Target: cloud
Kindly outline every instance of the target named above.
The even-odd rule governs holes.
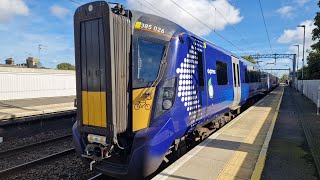
[[[168,18],[173,21],[194,33],[200,35],[207,35],[211,33],[211,30],[199,22],[187,13],[174,4],[169,0],[164,0],[160,1],[156,0],[143,0],[139,1],[133,0],[127,0],[129,9],[135,9],[144,12]],[[205,23],[213,29],[218,30],[223,30],[228,24],[207,0],[181,0],[176,2],[178,4],[189,12],[194,16],[200,20]],[[240,22],[243,18],[240,14],[240,10],[231,5],[227,0],[214,0],[216,1],[211,1],[213,4],[229,22],[231,24],[236,24]],[[163,14],[158,11],[159,9]],[[154,11],[150,10],[153,9]],[[157,13],[153,12],[156,11]]]
[[[22,16],[26,16],[29,14],[29,10],[26,4],[21,0],[1,0],[0,3],[0,23],[5,23],[11,20],[14,16],[18,15]]]
[[[297,43],[298,44],[303,42],[303,28],[299,27],[295,27],[297,28],[284,30],[283,34],[278,38],[277,42],[283,44]],[[306,49],[310,49],[310,47],[314,42],[312,39],[312,30],[315,28],[313,20],[307,20],[299,24],[307,26],[306,27],[306,33],[305,31],[306,37],[305,41],[306,45]]]
[[[278,13],[282,16],[280,17],[287,18],[293,17],[293,12],[294,8],[291,6],[284,6],[282,7],[277,10],[277,14]]]
[[[308,0],[296,0],[296,3],[301,6],[302,6],[308,2],[310,1]]]
[[[68,14],[69,10],[63,7],[56,5],[54,5],[50,7],[50,11],[52,15],[61,19],[62,19]]]
[[[293,53],[297,54],[297,47],[293,46],[293,45],[297,44],[300,46],[299,49],[299,55],[300,55],[299,59],[302,59],[303,47],[303,28],[297,27],[295,27],[297,28],[284,30],[283,34],[278,38],[277,42],[281,44],[291,44],[291,46],[287,49],[289,49],[287,53]],[[304,25],[306,26],[305,52],[305,59],[308,55],[308,54],[307,50],[311,50],[311,45],[315,43],[316,42],[312,40],[312,30],[315,28],[313,20],[307,20],[299,24]],[[298,64],[301,64],[301,60],[300,63]],[[301,67],[301,65],[298,66]]]

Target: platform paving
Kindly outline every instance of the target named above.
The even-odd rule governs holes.
[[[267,153],[267,157],[262,174],[261,179],[306,179],[310,180],[315,179],[320,179],[316,164],[319,171],[320,151],[320,116],[316,116],[316,105],[310,100],[294,89],[289,87],[285,87],[285,91],[278,116],[273,134],[269,146]]]
[[[284,87],[280,86],[268,95],[226,125],[218,131],[209,137],[182,157],[152,179],[157,180],[169,179],[171,180],[192,179],[208,180],[217,179],[251,179],[254,173],[259,174],[257,170],[257,162],[265,162],[260,159],[264,159],[278,112],[283,93]]]
[[[53,113],[61,112],[66,111],[70,111],[75,110],[74,103],[75,96],[62,96],[60,97],[56,97],[38,98],[28,99],[10,100],[6,100],[0,101],[0,121],[5,121],[11,119],[19,118],[38,115]]]

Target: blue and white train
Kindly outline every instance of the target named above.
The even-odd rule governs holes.
[[[265,72],[260,71],[258,66],[242,59],[185,29],[177,24],[161,17],[137,11],[127,10],[120,4],[112,4],[102,1],[97,1],[80,6],[76,11],[74,17],[75,45],[77,92],[77,121],[73,127],[73,141],[77,152],[85,164],[91,168],[110,176],[126,179],[132,179],[147,176],[155,172],[162,162],[170,161],[170,156],[182,153],[194,141],[205,138],[211,132],[230,120],[240,112],[240,107],[250,98],[264,92],[269,91],[278,85],[277,78]]]

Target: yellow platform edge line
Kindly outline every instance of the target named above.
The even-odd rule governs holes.
[[[268,95],[264,97],[247,109],[234,119],[221,128],[220,130],[214,133],[207,138],[198,145],[176,161],[167,168],[165,169],[152,179],[153,180],[167,180],[165,179],[172,177],[169,175],[172,175],[179,170],[180,167],[182,166],[193,157],[204,147],[214,139],[220,135],[237,122],[244,116],[252,110],[259,104],[264,101],[267,96],[270,96]],[[216,178],[217,180],[222,173],[220,172]],[[192,151],[192,155],[188,154]],[[230,158],[228,162],[227,162],[228,164],[231,158]],[[224,169],[220,170],[223,171],[223,170]]]
[[[266,157],[267,151],[271,137],[273,133],[274,128],[278,115],[284,92],[284,87],[283,87],[280,99],[277,106],[276,110],[273,116],[272,121],[270,126],[266,137],[261,150],[257,161],[252,175],[251,178],[253,180],[258,180],[260,179],[264,168]]]

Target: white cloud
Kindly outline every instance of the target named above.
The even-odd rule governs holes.
[[[19,0],[1,0],[0,3],[0,23],[4,23],[9,21],[12,18],[17,15],[20,15],[25,16],[29,14],[29,10],[27,6],[24,2],[25,1]]]
[[[293,16],[293,12],[294,8],[291,6],[284,6],[280,8],[277,10],[277,14],[278,13],[282,16],[280,17],[289,18]]]
[[[208,35],[211,31],[211,30],[199,22],[187,13],[174,4],[169,0],[164,0],[160,1],[156,0],[148,0],[139,2],[134,0],[127,0],[129,9],[135,9],[140,11],[158,15],[163,17],[168,18],[173,21],[196,34],[201,35]],[[218,12],[216,12],[211,4],[206,0],[180,0],[175,2],[185,9],[198,19],[205,23],[213,29],[218,30],[223,30],[228,24],[221,16]],[[216,0],[212,2],[213,4],[229,22],[231,24],[236,24],[240,22],[243,18],[240,14],[240,10],[231,5],[227,0]],[[149,5],[146,1],[148,2],[158,9],[167,15],[165,17],[162,13],[157,14],[149,9],[157,10]],[[144,4],[142,6],[140,2]]]
[[[299,49],[299,56],[300,54],[299,61],[299,67],[301,67],[301,62],[303,50],[303,28],[297,27],[295,27],[297,28],[284,30],[283,34],[278,38],[277,42],[283,44],[290,44],[289,49],[287,53],[292,53],[297,54],[297,47],[293,46],[293,45],[297,44],[300,46]],[[307,20],[299,24],[304,25],[306,26],[305,52],[305,59],[307,58],[308,54],[308,52],[306,51],[311,49],[311,45],[315,43],[312,39],[312,30],[315,28],[313,20]]]
[[[280,43],[284,44],[288,44],[292,43],[299,44],[303,42],[303,28],[299,27],[295,27],[297,28],[284,30],[283,34],[278,38],[277,42]],[[307,27],[305,28],[306,32],[305,33],[306,37],[305,41],[306,45],[306,49],[310,49],[310,47],[314,42],[312,39],[312,30],[315,28],[313,20],[307,20],[299,24],[304,25]]]
[[[50,11],[52,15],[61,19],[63,18],[68,14],[69,10],[63,7],[56,5],[54,5],[50,7]]]
[[[302,6],[308,2],[310,0],[296,0],[296,3],[301,6]]]

